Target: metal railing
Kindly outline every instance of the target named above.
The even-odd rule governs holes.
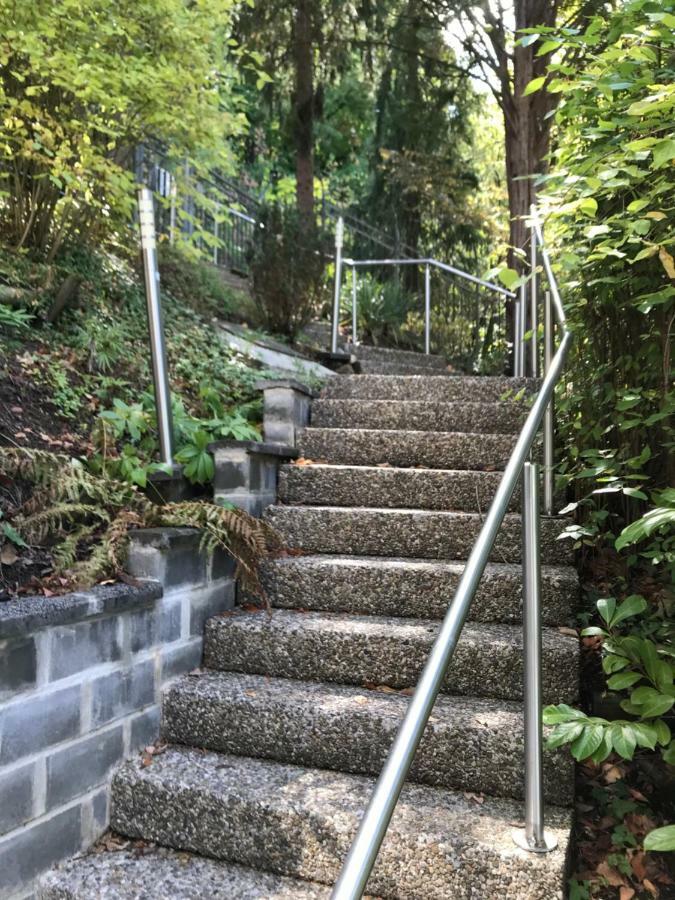
[[[341,215],[337,221],[335,237],[335,269],[331,337],[331,353],[337,353],[339,340],[340,301],[344,268],[352,268],[351,289],[351,343],[358,344],[358,324],[357,269],[414,266],[424,271],[424,353],[428,355],[431,351],[431,327],[432,305],[431,271],[435,270],[450,278],[454,290],[464,302],[459,304],[453,311],[456,316],[461,317],[463,313],[467,319],[476,322],[491,320],[499,322],[503,326],[503,304],[497,302],[504,297],[516,301],[516,295],[501,285],[482,279],[463,270],[434,258],[402,256],[391,258],[357,259],[343,256],[344,230],[344,220]],[[468,285],[475,288],[475,293],[469,293]]]
[[[540,255],[561,337],[558,349],[547,358],[543,381],[520,433],[480,532],[465,567],[454,598],[449,607],[401,726],[390,751],[332,894],[333,900],[356,900],[362,896],[414,757],[449,665],[473,600],[519,478],[523,475],[523,588],[525,688],[524,717],[525,739],[525,830],[512,835],[517,845],[534,852],[546,852],[555,846],[555,839],[545,832],[542,789],[541,652],[538,469],[529,459],[540,426],[551,406],[555,388],[561,376],[572,339],[566,325],[566,317],[534,207],[531,212],[532,276],[530,280],[533,318],[536,323],[537,305],[537,263]],[[544,343],[553,348],[553,320],[550,314],[543,317],[550,327]],[[517,336],[517,343],[523,344],[521,331]]]

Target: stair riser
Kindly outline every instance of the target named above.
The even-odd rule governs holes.
[[[281,762],[359,774],[378,775],[403,718],[408,701],[392,697],[387,716],[370,712],[367,701],[358,709],[299,709],[288,704],[266,705],[254,696],[228,696],[223,703],[212,697],[201,699],[189,691],[182,693],[179,685],[165,695],[163,736],[166,740],[230,754],[271,759]],[[480,715],[455,723],[438,713],[433,715],[415,758],[408,781],[520,799],[524,797],[522,717],[504,716],[506,727],[495,729],[480,724]],[[545,792],[547,801],[559,805],[572,803],[574,769],[572,757],[566,751],[545,755]]]
[[[309,428],[300,434],[299,449],[301,456],[314,461],[359,466],[369,466],[387,463],[392,466],[411,467],[420,466],[436,469],[503,469],[508,461],[515,443],[515,437],[510,435],[477,435],[460,433],[431,433],[420,431],[389,431]]]
[[[205,665],[213,669],[283,678],[351,685],[383,685],[397,689],[412,688],[417,684],[437,633],[437,626],[432,624],[413,633],[404,629],[385,634],[350,630],[328,632],[313,628],[286,630],[271,627],[266,613],[258,616],[214,618],[206,626],[204,655]],[[463,635],[458,643],[442,690],[453,694],[521,701],[523,694],[523,659],[521,650],[514,644],[473,640]],[[544,645],[542,655],[542,688],[545,703],[573,702],[578,694],[578,648],[576,640],[562,636],[551,646]]]
[[[372,781],[353,777],[317,778],[301,770],[270,790],[246,792],[247,783],[221,786],[180,780],[164,782],[157,778],[144,778],[137,768],[129,766],[113,780],[111,827],[126,835],[268,871],[327,884],[334,883],[354,837],[358,822],[372,790]],[[536,856],[511,850],[509,831],[512,824],[505,819],[499,822],[500,831],[483,835],[479,847],[472,829],[463,830],[461,816],[447,827],[455,807],[439,808],[434,828],[424,827],[431,811],[417,804],[425,802],[424,788],[406,787],[399,806],[384,841],[367,890],[372,895],[403,900],[420,900],[422,883],[424,900],[495,900],[504,896],[504,885],[508,883],[509,896],[540,900],[555,900],[562,897],[564,881],[564,849],[542,863]],[[569,819],[557,813],[558,832],[564,848]],[[313,790],[315,799],[305,802]],[[415,816],[421,817],[416,829]]]
[[[537,389],[535,380],[503,377],[463,377],[425,376],[401,377],[381,375],[353,375],[332,379],[322,392],[322,397],[329,399],[402,400],[436,402],[498,402],[506,396],[513,397],[523,389],[528,393]]]
[[[321,507],[291,507],[273,506],[266,511],[266,518],[278,531],[286,546],[314,553],[342,554],[364,556],[381,556],[432,559],[467,559],[473,547],[481,526],[481,517],[466,514],[454,516],[446,513],[340,509]],[[542,519],[542,561],[551,564],[569,564],[574,556],[570,542],[555,540],[566,524],[558,520]],[[505,520],[497,537],[490,560],[497,562],[518,563],[522,558],[520,518],[514,517]]]
[[[443,618],[458,585],[463,567],[458,563],[451,569],[443,564],[423,563],[407,569],[400,563],[387,568],[364,565],[356,558],[350,566],[339,565],[325,557],[308,567],[304,558],[287,557],[263,562],[262,571],[263,584],[273,606],[290,609],[301,607],[314,610],[433,619]],[[521,589],[522,581],[519,566],[507,571],[495,571],[488,566],[471,608],[470,619],[479,622],[520,623],[522,608]],[[542,575],[542,614],[544,625],[556,625],[569,621],[576,606],[579,585],[573,569],[550,569],[544,568]]]
[[[362,375],[407,376],[427,376],[431,375],[443,377],[451,377],[451,373],[445,371],[440,371],[435,367],[424,366],[405,363],[385,363],[377,361],[359,361],[360,371]]]
[[[527,412],[521,405],[502,403],[434,403],[407,401],[319,400],[313,402],[311,417],[312,426],[325,428],[410,430],[440,432],[476,432],[513,434],[519,431]]]
[[[502,472],[445,471],[389,468],[366,468],[342,466],[289,466],[282,467],[278,487],[280,501],[287,504],[416,509],[476,511],[487,510],[501,479]],[[518,487],[509,505],[511,512],[520,509],[520,491]]]
[[[436,374],[447,371],[447,363],[443,357],[432,354],[427,355],[419,352],[396,349],[373,347],[366,345],[351,345],[349,349],[356,356],[360,363],[369,363],[411,365],[430,370],[429,374]]]

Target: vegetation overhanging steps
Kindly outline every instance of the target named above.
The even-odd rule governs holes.
[[[413,365],[435,374],[338,376],[331,381],[313,408],[313,426],[304,432],[300,449],[308,464],[285,466],[280,478],[280,504],[267,509],[268,520],[279,530],[291,553],[266,562],[263,576],[274,609],[271,614],[244,606],[207,623],[203,671],[174,681],[164,696],[162,736],[170,745],[148,765],[134,759],[117,771],[112,784],[112,827],[120,834],[152,843],[143,850],[100,853],[72,861],[43,879],[40,896],[49,900],[151,896],[178,898],[327,898],[455,585],[523,416],[523,402],[501,399],[505,392],[533,386],[510,379],[446,377],[429,361]],[[540,857],[515,848],[510,831],[523,817],[522,662],[520,616],[520,525],[516,497],[481,587],[369,885],[372,894],[388,898],[552,900],[563,896],[573,783],[572,762],[564,751],[545,754],[547,824],[560,841],[557,851]],[[573,701],[577,692],[578,643],[555,628],[568,622],[578,587],[566,544],[555,540],[564,523],[548,519],[543,532],[544,691],[547,702]],[[379,358],[384,370],[408,371],[408,360]]]

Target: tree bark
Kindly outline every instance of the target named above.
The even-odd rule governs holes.
[[[298,211],[305,226],[314,227],[314,174],[313,151],[313,126],[314,108],[312,0],[297,0],[295,14],[294,56],[295,60],[294,131],[296,154],[296,199]]]

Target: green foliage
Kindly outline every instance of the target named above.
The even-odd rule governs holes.
[[[675,851],[675,825],[670,825],[655,829],[648,834],[644,841],[644,849],[648,851],[667,852],[671,852]]]
[[[675,703],[675,654],[671,645],[674,632],[671,607],[647,615],[648,603],[641,595],[631,595],[619,602],[613,597],[598,599],[597,610],[603,625],[588,627],[581,632],[584,637],[601,638],[603,653],[602,664],[609,690],[622,697],[621,708],[633,718],[610,721],[586,714],[565,704],[547,707],[544,711],[544,723],[554,727],[548,739],[550,749],[570,743],[573,756],[579,761],[589,759],[599,764],[613,752],[630,761],[638,747],[650,750],[660,749],[666,762],[675,764],[675,744],[666,718]],[[637,615],[642,618],[629,623]]]
[[[229,39],[233,0],[206,0],[192,5],[179,0],[137,0],[112,4],[104,0],[36,0],[27,4],[0,0],[3,35],[0,57],[0,227],[14,247],[31,247],[51,260],[71,237],[90,244],[109,238],[128,224],[134,200],[133,148],[148,140],[163,142],[171,159],[191,160],[194,180],[211,165],[227,165],[227,139],[239,129],[239,115],[231,99],[234,70]]]
[[[34,317],[24,310],[11,307],[0,303],[0,329],[5,329],[17,331],[21,331],[27,329]]]
[[[411,291],[407,291],[398,280],[379,281],[368,273],[360,277],[357,283],[356,299],[357,305],[357,337],[361,341],[375,345],[402,345],[415,347],[417,343],[414,333],[406,329],[408,315],[420,301]],[[344,324],[352,324],[352,286],[350,277],[343,285],[341,296],[341,317]]]
[[[669,163],[675,76],[675,33],[670,23],[675,7],[671,1],[634,0],[620,6],[610,18],[592,17],[584,31],[554,34],[561,47],[576,56],[577,65],[551,63],[548,89],[562,95],[557,120],[559,139],[551,175],[543,183],[543,199],[554,213],[552,222],[558,248],[556,263],[564,290],[569,321],[575,336],[568,372],[558,403],[565,448],[562,482],[572,486],[585,529],[577,535],[580,544],[597,545],[599,539],[613,542],[624,525],[642,514],[650,491],[668,486],[675,480],[673,418],[675,403],[671,373],[671,347],[675,308],[675,267],[673,263],[675,167]]]
[[[159,264],[162,289],[172,295],[176,300],[184,302],[196,311],[205,315],[215,315],[223,319],[227,318],[239,309],[244,298],[224,282],[222,273],[219,269],[203,260],[188,248],[180,244],[173,246],[163,241],[159,247]]]
[[[104,578],[123,576],[129,540],[129,529],[164,526],[194,527],[202,530],[202,550],[211,553],[217,549],[227,550],[237,561],[239,574],[247,588],[262,597],[257,571],[260,561],[280,545],[276,534],[265,522],[229,505],[219,505],[204,501],[191,501],[160,506],[153,504],[130,483],[113,479],[107,471],[95,475],[81,460],[58,454],[20,448],[0,448],[0,474],[13,479],[20,479],[35,485],[32,495],[14,517],[13,524],[23,540],[34,545],[54,545],[55,572],[75,587],[87,587]]]
[[[274,333],[294,338],[318,309],[323,297],[326,258],[328,249],[326,237],[318,230],[306,227],[295,208],[276,203],[262,209],[259,219],[261,227],[256,229],[250,264],[253,298],[261,326]]]

